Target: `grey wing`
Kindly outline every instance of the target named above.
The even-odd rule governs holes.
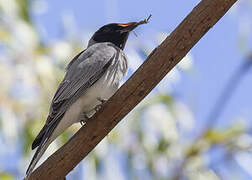
[[[66,75],[64,79],[57,90],[50,107],[50,112],[45,125],[40,132],[34,141],[32,145],[32,149],[33,149],[40,145],[43,140],[44,135],[49,136],[56,127],[66,111],[70,105],[74,103],[81,95],[88,88],[94,84],[104,73],[110,65],[118,56],[119,51],[110,46],[106,46],[102,47],[99,47],[84,51],[80,56],[72,62],[71,66],[68,67]],[[47,132],[50,128],[50,133],[48,134]]]

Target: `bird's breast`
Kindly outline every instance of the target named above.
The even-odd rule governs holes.
[[[88,114],[91,112],[91,114],[93,114],[94,108],[101,103],[98,99],[102,99],[107,100],[117,91],[123,78],[127,72],[128,66],[127,58],[126,58],[124,54],[119,54],[118,59],[114,59],[110,66],[108,68],[100,79],[84,92],[82,96],[73,104],[73,106],[77,106],[84,112]]]

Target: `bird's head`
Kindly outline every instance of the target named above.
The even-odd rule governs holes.
[[[150,18],[151,16],[148,17],[148,18],[142,21],[137,22],[123,23],[113,23],[105,25],[102,27],[97,31],[94,34],[89,42],[89,47],[91,44],[105,42],[110,42],[122,49],[123,49],[125,45],[128,38],[130,32],[136,28],[138,26],[142,24],[146,24]]]

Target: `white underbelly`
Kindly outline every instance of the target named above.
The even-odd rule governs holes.
[[[72,104],[68,109],[64,115],[60,122],[56,128],[52,136],[51,140],[53,140],[62,133],[70,126],[75,123],[80,122],[80,119],[83,118],[83,114],[85,114],[89,117],[91,117],[95,112],[94,108],[101,103],[98,99],[100,98],[101,99],[106,100],[110,98],[117,90],[119,86],[119,82],[117,83],[108,83],[107,77],[107,73],[105,73],[98,81],[85,91],[81,97],[77,99],[77,101]]]
[[[101,103],[98,99],[108,100],[117,90],[124,75],[126,74],[127,70],[127,60],[123,54],[122,52],[121,54],[120,61],[116,61],[114,60],[102,77],[82,94],[68,109],[65,113],[63,117],[53,133],[51,140],[53,140],[70,126],[74,123],[76,123],[80,121],[83,117],[83,113],[84,113],[89,117],[93,115],[95,113],[94,108]]]

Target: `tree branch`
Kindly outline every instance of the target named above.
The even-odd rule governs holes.
[[[88,155],[103,138],[119,123],[121,119],[129,113],[163,78],[188,52],[200,39],[227,11],[237,0],[202,0],[168,37],[163,41],[161,45],[156,48],[152,52],[141,66],[132,76],[116,93],[93,118],[88,121],[86,125],[79,130],[67,143],[58,150],[33,172],[29,178],[30,180],[37,179],[37,180],[62,179],[84,158]]]

